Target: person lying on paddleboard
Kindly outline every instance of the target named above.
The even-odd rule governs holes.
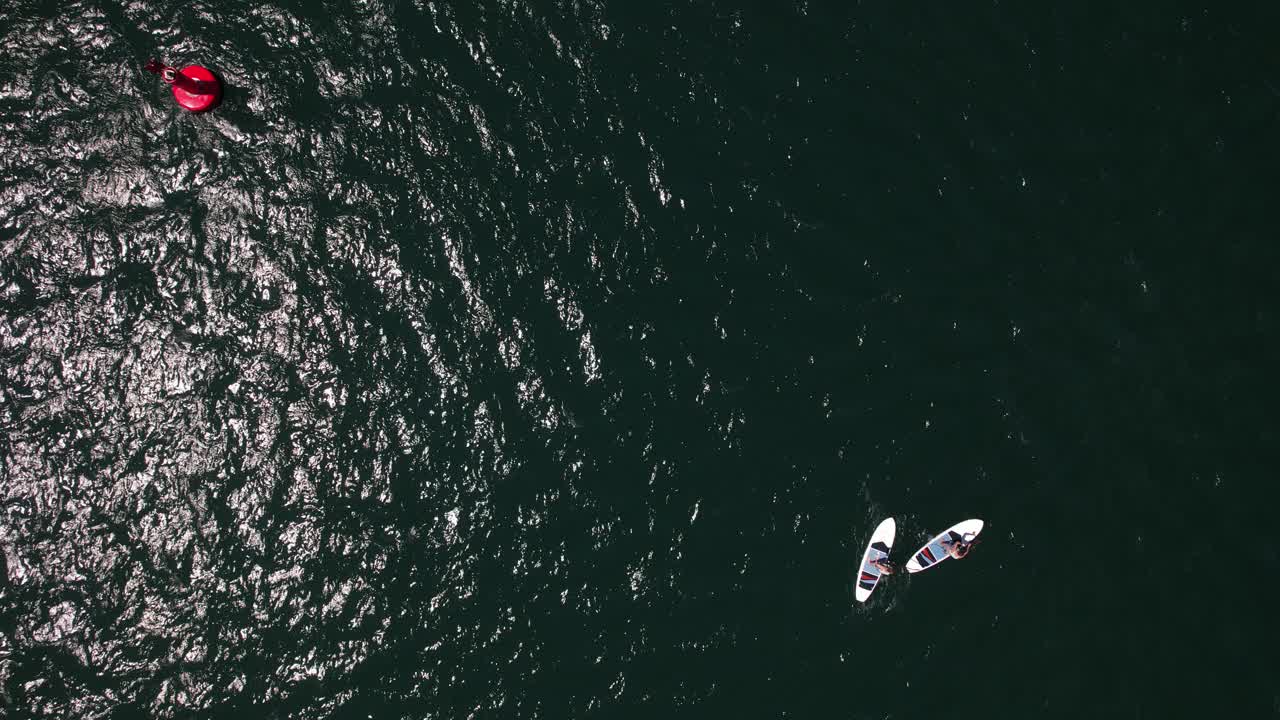
[[[868,564],[875,568],[883,575],[890,575],[894,573],[893,566],[885,559],[874,559],[868,561]]]
[[[942,540],[940,544],[950,557],[954,559],[962,559],[967,555],[974,545],[973,541],[965,537],[953,541],[949,539]]]

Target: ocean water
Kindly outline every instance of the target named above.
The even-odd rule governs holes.
[[[2,2],[0,12],[0,718],[593,718],[1280,717],[1275,529],[1278,353],[1276,208],[1280,85],[1275,4],[1117,4],[526,1]],[[988,523],[970,558],[884,582],[866,606],[853,602],[854,568],[873,527],[894,515],[899,563],[935,532],[970,516]],[[183,114],[143,62],[209,65],[228,88],[214,113]]]

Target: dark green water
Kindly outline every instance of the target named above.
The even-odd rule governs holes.
[[[0,25],[0,718],[599,718],[1275,717],[1280,714],[1275,609],[1280,563],[1275,541],[1278,349],[1276,207],[1280,87],[1275,4],[1045,4],[515,2],[5,2]],[[969,516],[987,520],[984,541],[968,560],[884,583],[865,607],[852,601],[854,567],[873,526],[896,516],[900,562],[931,533]],[[208,116],[181,114],[143,60],[209,64],[229,84],[225,104]]]

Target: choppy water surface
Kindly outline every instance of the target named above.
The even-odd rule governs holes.
[[[1280,564],[1263,510],[1274,499],[1276,318],[1274,221],[1277,91],[1270,11],[1167,6],[1034,9],[835,3],[598,2],[50,3],[10,0],[0,13],[0,713],[15,718],[932,717],[961,708],[980,717],[1172,717],[1200,706],[1251,718],[1280,714],[1269,605]],[[853,564],[876,521],[897,515],[900,557],[959,518],[986,517],[986,541],[970,560],[885,583],[867,607],[852,603]],[[228,84],[224,105],[203,117],[179,113],[143,60],[210,64]]]

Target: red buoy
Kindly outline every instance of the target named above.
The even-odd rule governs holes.
[[[172,86],[172,92],[177,103],[186,110],[194,112],[201,112],[211,109],[220,101],[222,92],[221,83],[211,71],[204,67],[196,65],[190,65],[179,70],[162,64],[153,59],[148,62],[145,69],[160,75],[163,80]]]
[[[199,65],[190,65],[175,73],[172,88],[173,95],[180,106],[192,112],[200,112],[210,109],[219,102],[221,95],[221,84],[211,71]]]

